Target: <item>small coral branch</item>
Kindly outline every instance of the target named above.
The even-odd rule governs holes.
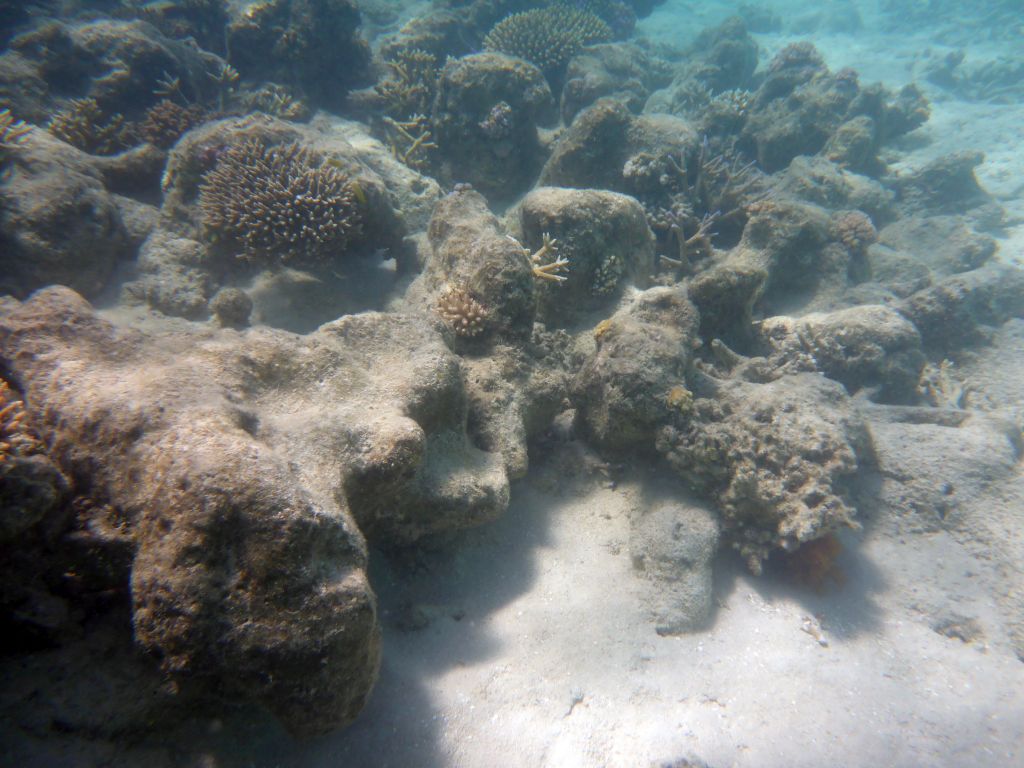
[[[4,380],[0,380],[0,465],[15,457],[41,453],[44,449],[42,442],[34,435],[28,424],[28,417],[22,401]]]
[[[436,310],[441,319],[458,335],[464,337],[476,337],[485,329],[488,316],[487,310],[469,292],[466,288],[459,286],[448,286],[439,298]]]
[[[9,109],[5,108],[0,111],[0,147],[14,146],[23,143],[27,136],[31,131],[33,127],[20,120],[15,120],[11,114]]]
[[[524,247],[518,240],[509,236],[510,240],[520,247],[530,263],[533,275],[540,280],[559,283],[565,281],[568,277],[557,273],[569,270],[569,260],[557,255],[557,240],[550,237],[549,233],[542,233],[542,246],[535,252],[531,252],[529,248]]]
[[[707,213],[701,218],[696,232],[689,236],[685,235],[682,222],[677,220],[670,225],[670,229],[678,244],[678,258],[673,258],[663,255],[659,257],[662,263],[667,266],[678,270],[687,271],[691,268],[693,255],[709,255],[712,251],[712,239],[717,233],[710,230],[721,215],[717,212]]]
[[[428,151],[437,149],[437,145],[432,140],[432,133],[429,126],[429,119],[423,115],[416,115],[407,121],[399,121],[386,116],[382,119],[390,129],[389,143],[393,155],[403,163],[414,169],[421,169],[429,165]]]

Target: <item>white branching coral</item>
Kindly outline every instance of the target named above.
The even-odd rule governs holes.
[[[542,236],[542,246],[535,252],[524,246],[517,240],[511,236],[507,237],[518,246],[529,261],[533,275],[540,280],[559,283],[565,281],[568,277],[558,273],[568,271],[569,265],[569,260],[557,254],[557,240],[551,238],[549,234],[545,232]]]

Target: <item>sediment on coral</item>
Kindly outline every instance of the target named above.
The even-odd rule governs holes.
[[[326,162],[321,155],[299,143],[270,147],[258,140],[250,139],[227,149],[200,185],[199,203],[207,233],[236,247],[250,258],[288,263],[318,261],[342,257],[350,240],[360,229],[362,219],[358,186],[342,172]]]

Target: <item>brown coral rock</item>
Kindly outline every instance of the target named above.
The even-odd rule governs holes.
[[[244,332],[207,328],[142,334],[118,328],[99,318],[84,300],[65,288],[50,288],[0,314],[0,362],[24,383],[31,416],[54,461],[83,489],[117,507],[136,546],[130,570],[135,640],[160,658],[165,671],[178,679],[203,683],[219,694],[259,701],[297,734],[316,734],[347,724],[359,713],[375,680],[380,651],[375,598],[366,577],[367,550],[360,528],[383,546],[492,519],[508,506],[508,482],[499,458],[473,448],[465,435],[466,401],[458,362],[424,321],[373,313],[343,318],[304,338],[266,328]]]

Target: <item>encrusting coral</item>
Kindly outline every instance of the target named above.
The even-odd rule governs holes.
[[[269,147],[259,140],[247,140],[226,150],[213,169],[206,174],[200,187],[199,203],[206,229],[215,237],[237,245],[250,258],[276,259],[286,263],[319,261],[342,255],[352,236],[361,229],[360,189],[347,175],[327,162],[320,154],[298,143]]]
[[[612,32],[608,25],[597,16],[587,11],[561,6],[553,6],[513,14],[496,24],[484,39],[484,50],[497,52],[525,59],[548,73],[559,70],[586,45],[611,40]]]

